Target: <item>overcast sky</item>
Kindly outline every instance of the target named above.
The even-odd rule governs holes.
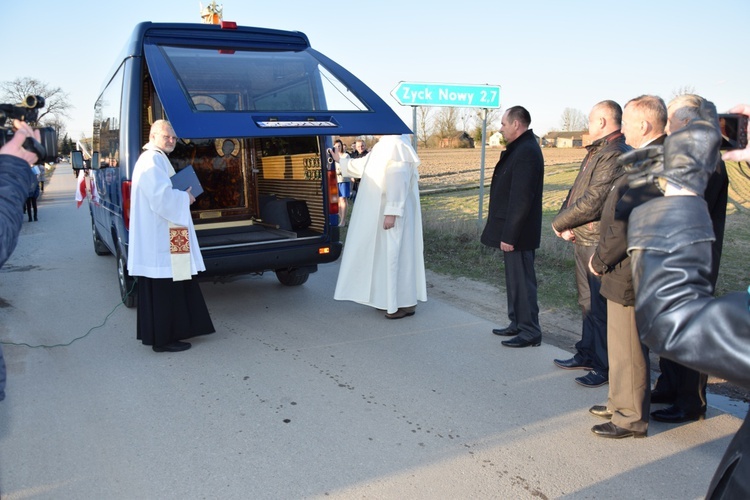
[[[296,0],[285,1],[231,0],[223,1],[224,19],[243,25],[301,31],[308,35],[312,46],[349,69],[393,107],[411,128],[412,108],[400,106],[390,94],[400,81],[500,85],[502,108],[523,104],[531,113],[532,127],[538,135],[560,126],[563,109],[570,107],[587,114],[596,102],[609,98],[621,103],[647,92],[669,100],[677,89],[688,88],[714,101],[721,112],[739,102],[750,102],[750,59],[747,54],[747,23],[750,18],[750,0],[629,0],[620,1],[568,0],[447,2],[442,0],[386,0],[355,2]],[[87,1],[39,0],[32,2],[2,0],[4,48],[0,53],[0,81],[30,77],[67,91],[73,106],[67,132],[72,139],[91,135],[94,101],[111,66],[138,22],[200,22],[198,0],[123,0]]]

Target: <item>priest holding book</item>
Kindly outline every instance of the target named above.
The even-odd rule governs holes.
[[[215,332],[199,283],[192,278],[205,269],[192,220],[190,205],[196,200],[190,190],[184,191],[174,188],[170,179],[175,173],[167,155],[174,150],[177,138],[171,124],[165,120],[157,120],[151,126],[149,140],[135,166],[132,179],[128,270],[131,276],[138,277],[137,324],[137,338],[157,352],[177,352],[189,349],[191,344],[182,340]]]

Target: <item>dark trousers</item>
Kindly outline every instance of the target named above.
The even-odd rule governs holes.
[[[661,392],[675,400],[674,404],[687,413],[696,413],[706,410],[706,395],[707,375],[686,367],[668,359],[660,357],[659,363],[661,374],[657,380],[654,390]]]
[[[536,340],[541,339],[542,334],[538,318],[539,310],[537,296],[537,284],[534,265],[535,250],[523,251],[503,252],[504,259],[506,290],[510,327],[518,330],[520,338],[527,340]]]
[[[582,306],[582,336],[580,341],[575,344],[577,355],[581,362],[599,372],[607,375],[609,365],[607,347],[607,300],[600,294],[601,284],[601,278],[595,275],[589,270],[588,263],[596,248],[592,246],[575,245],[576,275],[576,280],[578,288],[579,302]],[[581,298],[589,296],[588,302]]]
[[[26,201],[26,213],[28,213],[28,220],[32,222],[32,211],[33,213],[33,220],[37,220],[37,198],[33,196],[29,196]]]

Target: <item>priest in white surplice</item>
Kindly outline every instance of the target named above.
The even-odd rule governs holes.
[[[187,350],[192,345],[182,340],[215,331],[199,285],[192,277],[205,268],[192,220],[190,205],[196,200],[191,193],[174,189],[169,178],[176,173],[166,155],[174,150],[177,138],[171,124],[164,120],[157,120],[152,125],[148,142],[135,165],[132,178],[128,264],[129,275],[138,277],[137,318],[137,338],[157,352],[175,352]]]
[[[423,252],[422,220],[418,184],[418,167],[420,160],[406,137],[400,136],[383,136],[365,157],[353,159],[334,150],[333,159],[339,162],[342,174],[346,177],[361,178],[359,188],[350,220],[334,297],[337,300],[349,300],[386,311],[386,318],[397,319],[413,315],[418,301],[426,301],[426,283]]]

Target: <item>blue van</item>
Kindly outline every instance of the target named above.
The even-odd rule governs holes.
[[[394,111],[360,80],[335,62],[311,48],[304,33],[240,26],[225,22],[220,25],[157,23],[139,23],[107,78],[95,104],[91,169],[94,196],[89,203],[95,253],[115,255],[122,302],[132,308],[136,301],[134,281],[127,273],[130,183],[134,165],[148,139],[150,125],[157,119],[169,119],[179,139],[170,159],[177,172],[192,165],[204,189],[191,209],[208,276],[222,276],[273,271],[283,285],[302,285],[320,264],[336,261],[342,250],[338,226],[338,195],[335,170],[326,153],[334,136],[412,133]]]

